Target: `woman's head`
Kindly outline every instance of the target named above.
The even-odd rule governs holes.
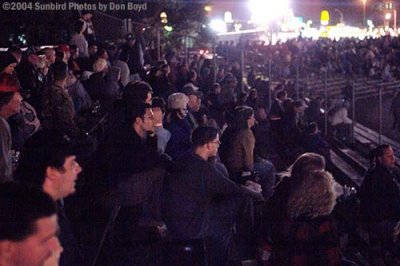
[[[293,219],[301,217],[306,218],[316,218],[316,217],[329,215],[332,211],[336,203],[336,199],[338,195],[335,190],[335,182],[333,177],[329,172],[322,170],[316,170],[310,172],[307,177],[302,182],[293,192],[290,196],[288,202],[288,208],[287,213],[290,218]]]
[[[297,179],[301,180],[311,172],[317,170],[324,170],[325,168],[325,161],[324,157],[318,154],[314,153],[305,153],[296,159],[296,161],[290,167],[290,175],[293,179]]]
[[[254,111],[251,107],[243,105],[241,106],[237,106],[234,110],[232,117],[232,121],[231,124],[234,128],[239,129],[246,129],[250,128],[254,126],[255,120],[254,115]]]

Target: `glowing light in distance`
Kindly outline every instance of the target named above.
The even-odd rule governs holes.
[[[262,24],[275,20],[284,15],[289,9],[289,4],[288,0],[249,0],[249,8],[252,14],[251,20],[253,23]]]
[[[226,24],[223,20],[217,19],[212,19],[209,25],[211,28],[213,30],[218,33],[222,33],[227,32],[227,28]]]

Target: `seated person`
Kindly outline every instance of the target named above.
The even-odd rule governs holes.
[[[149,220],[154,226],[162,226],[160,204],[160,193],[165,172],[164,167],[164,161],[158,152],[157,147],[157,137],[153,130],[153,113],[150,104],[144,103],[138,103],[133,106],[127,105],[126,121],[114,130],[99,149],[99,173],[104,178],[102,188],[111,192],[110,196],[107,200],[106,204],[110,206],[121,205],[122,207],[116,221],[116,226],[117,240],[122,243],[125,242],[131,242],[137,239],[136,228],[142,215],[147,211]],[[96,183],[100,183],[99,178],[97,178]]]
[[[325,156],[324,157],[326,161],[330,161],[330,152],[329,145],[323,138],[320,133],[318,129],[318,126],[316,122],[311,122],[306,129],[305,134],[303,141],[303,148],[304,148],[306,152],[311,152],[319,154],[323,156]]]
[[[379,145],[373,152],[374,158],[372,167],[368,170],[359,192],[361,218],[365,225],[372,239],[381,239],[390,235],[395,225],[400,219],[400,191],[393,172],[395,165],[395,159],[393,149],[388,145]]]
[[[259,178],[258,182],[261,184],[265,201],[273,194],[273,187],[275,184],[275,169],[273,164],[266,160],[255,161],[254,156],[255,142],[255,138],[251,129],[255,124],[254,112],[252,108],[247,106],[239,106],[235,108],[231,121],[222,136],[222,140],[220,152],[222,162],[225,164],[232,179],[233,179],[237,182],[242,182],[244,176],[249,175],[253,170],[258,174]]]
[[[273,265],[340,265],[341,260],[339,238],[337,229],[331,213],[336,203],[337,196],[334,186],[335,182],[331,174],[327,171],[312,171],[291,194],[288,199],[287,206],[287,217],[284,222],[279,243],[274,246],[271,259]]]
[[[177,170],[167,180],[165,188],[164,208],[163,215],[172,238],[179,239],[197,239],[202,238],[206,240],[206,245],[209,265],[225,265],[227,260],[227,254],[231,229],[234,223],[240,223],[239,219],[243,214],[244,208],[248,198],[262,199],[260,186],[250,181],[242,186],[234,183],[212,163],[207,160],[216,155],[220,144],[218,130],[212,127],[199,127],[192,133],[193,152],[178,159]]]

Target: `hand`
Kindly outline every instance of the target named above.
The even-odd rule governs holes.
[[[250,180],[247,180],[245,184],[245,187],[250,190],[257,193],[261,193],[262,191],[261,185],[257,183]]]

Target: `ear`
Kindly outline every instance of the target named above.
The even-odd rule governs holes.
[[[141,118],[142,117],[136,117],[134,123],[139,125],[143,122]]]
[[[48,179],[52,180],[58,177],[60,171],[54,167],[48,166],[46,169],[46,178],[50,178]]]

